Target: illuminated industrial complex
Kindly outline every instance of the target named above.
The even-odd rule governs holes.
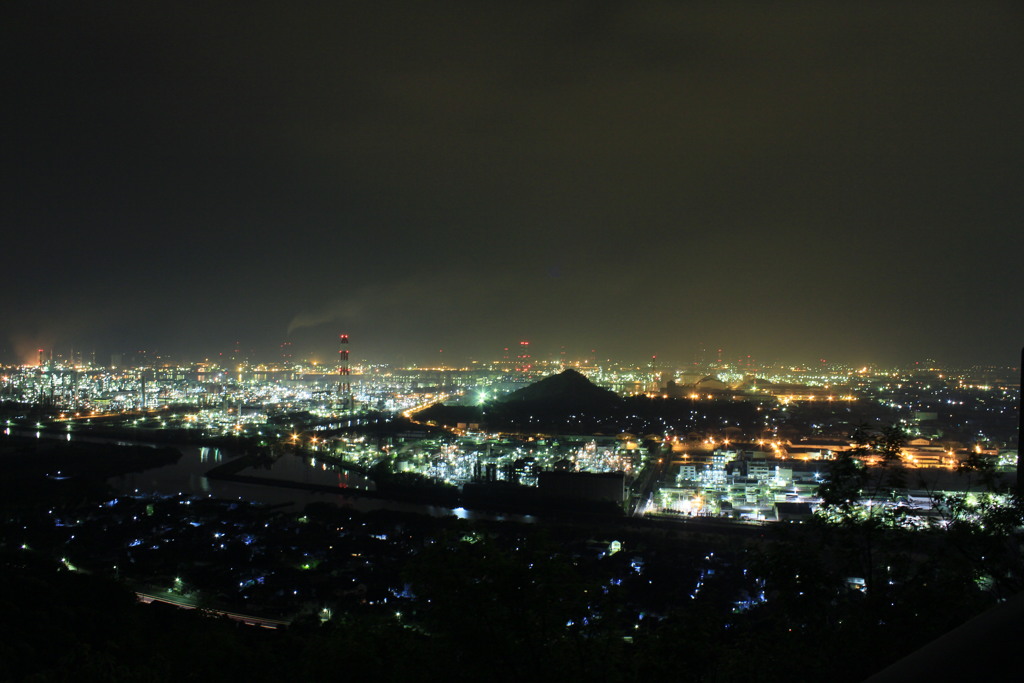
[[[1009,372],[988,368],[953,370],[918,366],[908,369],[824,367],[740,368],[724,363],[678,369],[530,358],[527,352],[465,367],[401,367],[349,364],[349,335],[342,334],[337,365],[297,361],[266,364],[249,362],[97,367],[91,363],[50,362],[41,349],[38,364],[5,368],[0,391],[7,400],[46,408],[32,420],[8,418],[6,428],[73,435],[126,427],[141,441],[154,436],[232,437],[268,448],[279,457],[286,446],[318,468],[352,465],[366,469],[381,465],[455,487],[487,481],[538,487],[542,472],[620,473],[623,494],[616,502],[636,514],[668,517],[707,516],[749,520],[777,520],[788,514],[810,514],[819,502],[816,493],[830,461],[855,447],[850,438],[858,421],[875,428],[897,423],[905,436],[900,452],[901,464],[922,474],[900,491],[886,491],[887,502],[927,511],[930,492],[954,485],[946,475],[970,456],[982,456],[1004,471],[1015,464],[1011,418],[1018,395]],[[542,423],[540,414],[521,424],[488,424],[487,410],[518,390],[567,370],[587,377],[595,385],[632,399],[672,408],[660,416],[604,416],[600,430],[586,431],[583,417],[560,424]],[[383,436],[367,434],[366,428],[399,420],[405,425]],[[449,407],[454,418],[434,419],[431,407]],[[863,453],[860,460],[871,467],[872,455]]]

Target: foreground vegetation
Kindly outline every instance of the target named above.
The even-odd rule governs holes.
[[[847,504],[851,492],[872,485],[874,476],[896,476],[896,469],[866,469],[837,460],[834,487],[823,491],[830,514],[802,524],[776,524],[750,535],[686,525],[570,522],[533,524],[475,522],[386,514],[364,515],[329,505],[313,505],[302,513],[240,508],[233,515],[268,528],[267,552],[287,559],[298,549],[341,544],[339,528],[362,529],[341,554],[356,560],[365,590],[347,593],[357,570],[328,554],[310,564],[290,628],[272,632],[216,618],[211,611],[138,604],[123,580],[144,565],[121,564],[118,580],[84,556],[69,567],[62,553],[89,550],[48,520],[98,514],[110,493],[96,480],[43,476],[26,466],[6,471],[0,570],[0,596],[7,633],[0,641],[0,679],[126,681],[323,679],[365,675],[381,680],[611,680],[772,681],[812,674],[839,681],[862,679],[1023,588],[1019,500],[1007,491],[945,499],[945,524],[922,530],[899,523],[900,511],[880,508],[867,514]],[[201,583],[213,565],[179,552],[146,569],[172,576],[179,571]],[[150,514],[164,527],[174,526],[159,507]],[[329,615],[314,609],[329,600]],[[252,566],[257,556],[236,557]]]

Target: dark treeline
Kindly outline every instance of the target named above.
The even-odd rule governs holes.
[[[858,470],[854,460],[836,462],[850,471],[826,494],[834,516],[738,534],[729,526],[633,524],[626,520],[554,520],[540,524],[480,522],[394,513],[360,513],[326,504],[311,505],[302,515],[232,503],[222,523],[256,536],[223,551],[230,562],[216,563],[210,528],[195,529],[174,511],[196,509],[173,501],[133,503],[139,520],[124,539],[146,536],[148,524],[165,534],[160,549],[124,548],[116,518],[105,529],[89,522],[105,514],[108,491],[94,479],[51,477],[54,462],[41,452],[31,456],[38,466],[6,469],[0,549],[0,603],[4,609],[5,636],[0,641],[0,679],[125,681],[323,679],[365,675],[380,680],[510,681],[537,680],[793,681],[794,673],[843,681],[858,681],[1024,588],[1020,535],[1020,506],[1015,499],[986,494],[944,499],[945,529],[911,530],[906,511],[863,513],[843,503],[889,469]],[[192,611],[137,603],[129,589],[108,571],[116,561],[120,580],[181,576],[200,591],[211,581],[212,608],[233,607],[228,589],[240,583],[227,565],[260,571],[271,580],[304,588],[290,628],[272,633]],[[102,546],[107,569],[90,574],[70,570],[64,553],[89,572],[90,549]],[[106,446],[122,467],[143,453]],[[887,452],[884,433],[862,447]],[[192,541],[175,544],[170,529],[185,529]],[[316,610],[327,603],[332,617],[322,624]],[[56,523],[71,518],[83,521],[72,529]],[[15,441],[3,455],[22,457]],[[987,476],[982,468],[964,476]],[[191,556],[190,546],[207,554]]]
[[[838,681],[857,681],[950,629],[988,603],[981,591],[964,585],[950,566],[935,566],[877,601],[843,588],[845,553],[840,540],[824,529],[786,534],[759,547],[726,549],[715,574],[702,573],[697,553],[711,546],[710,542],[628,539],[646,559],[643,578],[609,589],[609,581],[638,555],[625,551],[603,563],[585,562],[563,550],[566,539],[559,534],[495,535],[468,542],[465,530],[445,534],[410,560],[401,573],[412,597],[380,609],[356,605],[322,625],[313,617],[299,620],[286,630],[271,632],[176,608],[137,604],[125,586],[108,579],[69,572],[46,558],[3,550],[0,592],[8,632],[0,642],[0,678],[7,680],[173,681],[178,680],[321,680],[361,675],[384,681],[574,680],[643,681],[654,677],[681,681],[792,680],[794,669]],[[737,588],[760,586],[765,599],[739,613],[735,605]],[[744,582],[744,573],[758,575],[758,582]],[[696,580],[702,589],[691,595]]]
[[[493,402],[480,407],[434,405],[416,414],[416,420],[454,427],[460,423],[478,423],[491,432],[546,432],[566,434],[615,434],[626,432],[641,434],[686,433],[693,430],[719,430],[729,427],[735,427],[746,433],[755,433],[769,424],[753,403],[727,400],[716,401],[634,396],[603,404],[590,403],[570,404],[543,401]]]

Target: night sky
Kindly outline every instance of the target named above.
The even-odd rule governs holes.
[[[351,334],[353,361],[450,362],[501,357],[501,348],[529,338],[538,356],[568,355],[692,362],[703,347],[762,361],[902,362],[930,357],[945,363],[1017,363],[1024,338],[1024,11],[1020,2],[480,2],[209,2],[5,2],[0,14],[3,269],[2,360],[30,357],[37,346],[109,353],[145,348],[183,359],[212,357],[235,344],[271,359],[282,340],[293,339],[298,356],[315,349],[330,361],[338,332]]]

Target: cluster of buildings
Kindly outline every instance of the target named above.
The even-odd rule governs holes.
[[[951,472],[969,453],[988,459],[998,466],[1009,466],[1015,453],[1015,414],[1018,391],[1011,371],[990,368],[950,371],[929,365],[900,370],[832,366],[759,368],[730,366],[674,369],[652,363],[639,366],[541,360],[530,356],[528,345],[519,346],[497,361],[462,367],[399,368],[380,365],[353,366],[291,361],[275,365],[198,363],[183,367],[149,363],[135,367],[99,367],[82,361],[5,367],[0,375],[0,401],[44,407],[72,430],[79,424],[105,423],[138,429],[183,429],[206,435],[250,437],[272,445],[283,441],[320,455],[369,467],[387,458],[396,472],[411,472],[458,487],[477,482],[505,482],[535,486],[544,472],[619,473],[628,481],[659,459],[658,474],[640,494],[650,497],[642,509],[666,514],[778,518],[789,504],[813,504],[829,460],[849,448],[852,426],[859,420],[892,421],[906,436],[900,460],[908,469]],[[620,433],[564,435],[546,433],[490,434],[473,422],[461,423],[439,439],[433,432],[412,430],[380,440],[359,431],[371,415],[404,415],[415,420],[415,409],[440,401],[469,407],[512,391],[569,364],[580,368],[593,383],[621,394],[707,405],[713,402],[757,405],[756,434],[730,423],[706,424],[684,436],[669,428],[647,435]],[[912,499],[919,491],[911,488],[904,495]]]
[[[775,520],[809,515],[820,501],[816,493],[828,474],[830,464],[839,454],[852,452],[857,446],[848,439],[807,439],[794,443],[771,440],[732,443],[705,439],[698,441],[672,441],[669,474],[658,488],[650,506],[650,512],[674,515],[720,516],[744,519]],[[956,448],[924,438],[912,438],[900,450],[897,466],[903,468],[907,485],[895,491],[886,490],[883,500],[866,502],[901,505],[918,510],[930,510],[935,493],[961,491],[979,482],[968,482],[957,474],[958,467],[972,456],[987,460],[999,470],[1007,471],[1016,465],[1016,451],[978,445]],[[881,467],[880,455],[861,453],[852,456],[865,467]]]

